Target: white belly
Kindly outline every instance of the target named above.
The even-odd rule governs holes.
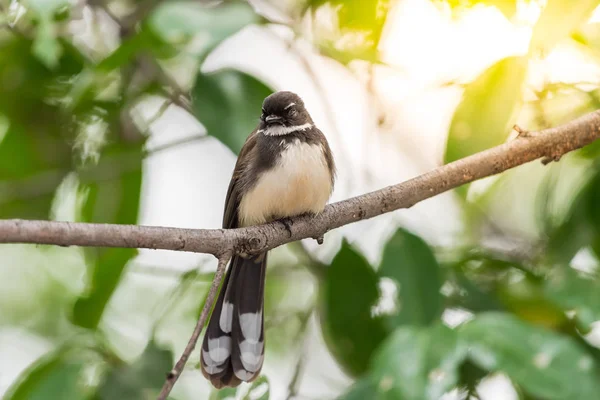
[[[322,146],[303,143],[297,140],[289,145],[282,153],[275,166],[261,175],[255,185],[242,199],[239,212],[241,226],[261,224],[275,219],[302,214],[307,212],[318,213],[323,210],[330,196],[332,188],[331,177],[323,151]]]

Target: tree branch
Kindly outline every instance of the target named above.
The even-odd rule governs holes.
[[[591,143],[600,137],[600,111],[595,111],[561,126],[537,132],[531,132],[526,136],[440,167],[402,183],[328,205],[322,213],[316,216],[302,216],[292,219],[291,234],[282,223],[277,222],[237,229],[188,229],[130,225],[95,224],[28,220],[0,220],[0,243],[29,243],[68,246],[116,247],[160,249],[212,254],[218,256],[227,250],[237,253],[255,254],[290,242],[308,238],[318,238],[329,230],[403,208],[408,208],[419,202],[462,185],[493,175],[540,158],[556,158]]]
[[[206,300],[202,310],[201,315],[197,323],[185,349],[182,355],[172,370],[168,373],[166,381],[162,388],[157,400],[165,400],[168,396],[177,380],[181,374],[191,354],[195,347],[199,337],[215,299],[218,288],[223,278],[228,261],[231,257],[231,253],[224,253],[218,257],[218,266]]]
[[[557,160],[563,155],[591,143],[600,137],[600,111],[595,111],[561,126],[519,136],[515,140],[440,167],[405,182],[346,200],[328,205],[319,216],[302,216],[292,219],[289,230],[281,223],[276,221],[268,224],[236,229],[186,229],[128,225],[95,224],[26,220],[0,220],[0,243],[25,243],[103,247],[116,247],[162,249],[213,254],[219,259],[218,267],[200,318],[185,350],[175,367],[169,374],[158,400],[167,398],[194,348],[213,302],[227,263],[231,255],[237,253],[253,254],[269,250],[284,244],[306,238],[321,238],[328,230],[403,208],[408,208],[419,202],[462,185],[493,175],[537,159]]]

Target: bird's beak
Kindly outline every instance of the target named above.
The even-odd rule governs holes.
[[[280,121],[281,121],[282,118],[278,116],[274,115],[270,115],[265,118],[265,120],[268,124],[269,123]]]

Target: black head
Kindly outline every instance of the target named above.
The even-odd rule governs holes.
[[[278,91],[265,98],[262,108],[261,123],[261,130],[271,126],[276,126],[291,127],[304,125],[313,122],[310,116],[305,108],[303,100],[295,93],[288,91]]]

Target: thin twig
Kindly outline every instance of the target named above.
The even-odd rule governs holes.
[[[157,400],[165,400],[168,396],[183,370],[188,360],[196,345],[201,332],[207,319],[210,310],[214,302],[218,288],[223,278],[227,264],[231,257],[231,253],[225,253],[218,256],[218,266],[213,281],[211,285],[199,319],[184,351],[172,370],[168,373],[166,381],[162,388]]]
[[[179,146],[184,144],[188,144],[193,142],[197,142],[205,140],[211,136],[204,134],[199,134],[197,135],[193,135],[169,142],[165,144],[156,146],[145,150],[145,156],[153,155],[159,152]]]
[[[140,54],[135,61],[141,70],[146,70],[147,76],[155,76],[159,83],[168,88],[166,91],[172,103],[182,108],[189,113],[193,113],[189,97],[171,77],[165,72],[156,59],[145,54]],[[135,34],[134,28],[136,24],[150,14],[152,10],[160,4],[162,0],[148,0],[139,6],[129,15],[125,18],[121,19],[114,15],[107,5],[103,4],[99,6],[119,27],[123,39]]]
[[[290,400],[294,398],[298,393],[298,387],[300,379],[302,375],[306,358],[307,353],[306,348],[307,342],[306,333],[309,321],[314,311],[314,305],[312,308],[302,315],[301,326],[299,334],[303,336],[302,341],[300,348],[300,352],[298,360],[296,364],[293,376],[288,386],[288,395],[285,400]]]
[[[145,120],[146,128],[146,134],[148,133],[152,125],[157,121],[164,116],[164,114],[167,110],[173,103],[170,99],[168,99],[163,102],[155,114],[146,121]]]

